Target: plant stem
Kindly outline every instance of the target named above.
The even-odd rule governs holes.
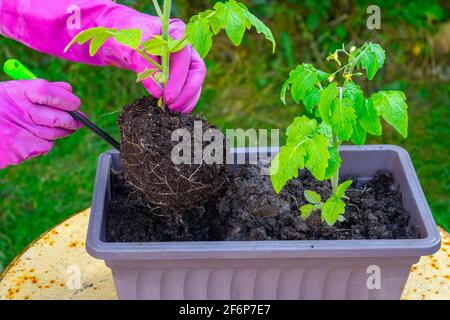
[[[171,10],[171,0],[164,0],[163,16],[162,21],[162,39],[168,42],[169,40],[169,21]],[[168,45],[162,48],[162,65],[164,77],[164,84],[167,84],[167,82],[169,78],[169,63],[170,65],[169,50]]]
[[[339,166],[331,179],[332,189],[332,193],[333,195],[336,194],[339,184]],[[338,140],[336,134],[333,133],[333,147],[337,148],[337,149],[339,153],[339,147],[340,145]]]
[[[332,189],[332,194],[335,195],[338,189],[339,183],[339,166],[331,179]],[[339,149],[340,143],[335,133],[333,132],[332,136],[333,138],[333,147],[337,149],[337,152],[339,152]],[[343,88],[341,87],[339,87],[339,98],[342,102],[343,96]]]
[[[160,18],[164,17],[163,16],[163,14],[161,10],[161,9],[157,0],[152,0],[153,2],[153,4],[157,13]]]
[[[161,71],[163,70],[163,66],[158,63],[151,58],[142,50],[141,49],[137,49],[136,52],[138,52],[144,59],[155,67],[159,70]]]

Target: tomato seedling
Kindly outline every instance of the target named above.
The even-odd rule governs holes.
[[[360,71],[365,70],[368,80],[372,80],[385,61],[385,51],[379,44],[367,43],[359,48],[353,47],[348,51],[343,47],[328,56],[327,60],[333,60],[339,65],[338,69],[330,74],[317,69],[313,65],[305,63],[292,70],[281,91],[281,99],[286,105],[286,96],[289,90],[293,100],[298,104],[302,101],[309,116],[296,117],[287,130],[287,141],[273,161],[271,167],[271,180],[275,190],[278,194],[290,179],[298,177],[298,170],[307,168],[318,181],[331,180],[332,190],[331,196],[325,200],[316,192],[309,190],[304,191],[305,200],[309,203],[300,208],[302,219],[306,219],[315,211],[320,212],[322,220],[333,226],[337,220],[344,220],[346,191],[352,183],[351,179],[339,185],[339,171],[341,160],[338,149],[342,143],[349,141],[357,145],[364,145],[368,133],[379,137],[382,133],[381,117],[399,132],[403,137],[407,137],[408,120],[406,98],[402,91],[379,91],[366,98],[362,88],[354,82],[354,78],[364,75]],[[348,62],[343,66],[340,60],[344,56]],[[338,80],[344,82],[340,86]]]
[[[82,45],[90,40],[90,55],[94,56],[105,42],[111,38],[122,44],[131,48],[144,58],[153,68],[145,70],[136,77],[138,82],[150,77],[159,87],[164,87],[169,77],[170,54],[181,50],[190,43],[203,59],[211,50],[213,36],[224,30],[233,44],[237,46],[241,43],[246,30],[250,30],[253,26],[258,33],[262,33],[272,44],[275,52],[276,44],[272,32],[265,24],[249,11],[245,5],[235,0],[231,0],[224,2],[217,2],[213,9],[202,12],[192,17],[186,27],[185,34],[181,39],[174,40],[169,34],[169,21],[171,10],[171,0],[165,0],[162,10],[157,0],[153,0],[153,4],[162,24],[162,34],[143,41],[142,37],[143,31],[138,29],[126,29],[118,30],[114,28],[97,27],[84,30],[77,35],[65,48],[65,52],[75,43]],[[153,58],[160,57],[160,63]]]

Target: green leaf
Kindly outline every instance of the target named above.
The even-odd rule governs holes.
[[[339,217],[341,215],[345,213],[345,204],[341,199],[341,198],[335,196],[331,196],[325,203],[322,210],[322,216],[323,220],[327,222],[327,224],[331,226],[335,224]]]
[[[312,204],[317,204],[321,202],[321,196],[317,193],[313,191],[309,190],[305,190],[304,192],[304,196],[307,201]]]
[[[338,91],[337,84],[333,82],[321,91],[320,96],[318,107],[319,112],[321,117],[324,122],[331,125],[332,106],[339,93]]]
[[[344,90],[343,97],[348,98],[353,101],[353,107],[355,111],[359,125],[368,132],[373,135],[381,135],[382,129],[381,123],[377,112],[371,103],[367,102],[365,98],[363,92],[360,87],[352,82],[348,82],[344,84]]]
[[[308,138],[314,133],[317,127],[317,121],[314,119],[310,119],[304,115],[300,117],[296,117],[291,125],[287,129],[286,133],[287,137],[287,145],[293,146],[297,146],[299,144],[305,143]]]
[[[333,145],[333,134],[331,126],[325,123],[326,122],[322,122],[318,125],[318,129],[317,131],[328,139],[329,143],[328,145],[331,146]]]
[[[313,212],[314,208],[315,207],[311,204],[307,204],[300,207],[301,217],[301,219],[304,220],[308,219],[312,212]]]
[[[316,134],[311,140],[306,141],[305,147],[307,154],[307,159],[305,164],[307,168],[317,180],[323,180],[325,176],[325,171],[328,165],[328,161],[330,157],[328,149],[328,139],[324,136],[320,134]]]
[[[341,198],[345,196],[345,191],[350,187],[353,182],[352,180],[348,180],[339,185],[337,190],[335,196]]]
[[[306,69],[303,65],[296,68],[292,75],[291,80],[291,94],[293,99],[296,103],[300,103],[300,100],[303,100],[308,92],[312,89],[317,82],[318,81],[317,74],[311,70]]]
[[[124,30],[120,30],[114,35],[114,39],[118,42],[132,48],[133,49],[137,49],[141,41],[142,33],[142,31],[138,29],[122,29]]]
[[[355,110],[353,109],[351,99],[346,98],[341,99],[335,99],[332,106],[331,125],[335,134],[342,140],[349,140],[351,136],[353,131],[353,127],[356,123],[356,119]]]
[[[330,74],[325,72],[318,69],[315,69],[317,75],[320,81],[322,81],[327,80]]]
[[[305,104],[305,108],[308,113],[313,113],[314,109],[314,107],[318,105],[320,97],[320,90],[315,87],[313,87],[305,96],[303,100],[304,104]]]
[[[366,69],[368,79],[371,80],[374,78],[378,70],[383,67],[385,59],[385,54],[384,50],[381,46],[377,44],[370,43],[367,44],[365,49],[362,50],[360,57],[360,63],[363,69]]]
[[[222,27],[222,23],[216,15],[213,16],[209,18],[209,23],[211,27],[211,29],[214,35],[216,35],[221,31]]]
[[[158,56],[162,56],[163,48],[168,45],[167,44],[167,40],[163,40],[161,36],[154,36],[154,37],[147,40],[142,43],[143,50],[147,53],[151,55]]]
[[[244,9],[243,14],[248,20],[255,28],[257,32],[263,34],[267,40],[271,42],[272,44],[273,49],[273,53],[275,53],[276,47],[276,42],[273,35],[271,30],[259,19],[255,16],[249,11]]]
[[[110,38],[114,35],[107,33],[102,33],[95,36],[92,39],[90,43],[90,47],[89,50],[90,56],[94,56],[98,51],[103,44]]]
[[[353,129],[352,134],[350,138],[353,144],[358,145],[364,145],[365,142],[367,137],[367,131],[363,128],[361,126],[358,122],[354,125]]]
[[[300,103],[301,100],[305,98],[305,96],[314,86],[318,79],[316,73],[311,70],[306,68],[304,64],[298,66],[293,70],[289,74],[289,78],[285,83],[282,89],[282,100],[285,102],[286,91],[290,88],[293,99],[296,103]]]
[[[363,91],[362,90],[358,85],[353,82],[348,81],[344,83],[343,90],[343,97],[351,100],[353,105],[356,109],[357,105],[359,108],[360,106],[364,101],[365,100]]]
[[[206,57],[210,50],[211,50],[213,33],[211,32],[209,23],[207,19],[203,18],[199,18],[189,23],[186,27],[185,33],[188,37],[189,41],[202,58]]]
[[[110,29],[103,27],[96,27],[88,29],[87,29],[81,32],[71,40],[71,42],[65,47],[64,52],[65,54],[68,50],[75,42],[81,45],[92,39],[94,37],[101,34],[109,33],[114,34],[116,30],[114,29]]]
[[[369,103],[372,103],[378,114],[382,116],[385,120],[399,132],[402,136],[406,138],[408,134],[408,116],[407,111],[408,107],[406,103],[406,98],[403,92],[399,91],[381,91],[374,94],[369,98]]]
[[[290,179],[298,177],[298,170],[304,168],[304,158],[306,153],[302,145],[296,146],[283,146],[280,151],[272,162],[270,170],[271,181],[275,191],[279,194],[285,185]]]
[[[328,165],[325,172],[325,176],[324,179],[327,180],[334,176],[336,172],[339,168],[341,164],[342,160],[341,159],[337,148],[335,147],[329,147],[328,152],[329,150],[330,157],[328,161]]]
[[[222,10],[225,12],[218,14],[219,19],[223,20],[226,33],[229,38],[234,45],[237,46],[241,44],[246,29],[246,25],[247,21],[243,14],[243,9],[233,0],[229,0],[231,1],[226,2],[220,10]]]

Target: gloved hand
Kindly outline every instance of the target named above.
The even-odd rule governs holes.
[[[204,62],[196,51],[189,45],[178,52],[171,55],[170,66],[169,79],[163,92],[151,79],[144,80],[143,84],[153,97],[159,98],[163,95],[163,100],[170,110],[184,113],[188,113],[192,111],[196,105],[201,95],[202,85],[206,75],[206,68]],[[121,28],[136,28],[144,30],[144,39],[146,40],[162,32],[162,27],[159,20],[149,16],[145,16],[141,22],[130,20],[134,22]],[[137,73],[143,72],[146,68],[153,68],[144,58],[134,52],[132,53],[125,52],[122,56],[131,56],[130,68]],[[171,19],[169,27],[169,33],[171,37],[177,40],[184,36],[185,25],[181,20],[175,19]],[[155,23],[154,29],[146,27],[150,23]],[[124,48],[117,48],[114,52],[121,52]],[[121,45],[111,44],[113,48]],[[153,58],[160,63],[159,57]]]
[[[0,82],[0,169],[10,165],[16,165],[27,159],[45,154],[53,147],[53,140],[67,136],[83,126],[72,118],[65,110],[73,111],[79,108],[80,104],[79,98],[73,94],[70,84],[63,82],[48,82],[44,80],[39,79],[35,80],[29,80]]]
[[[67,53],[63,54],[65,46],[81,31],[92,27],[101,26],[120,29],[137,28],[144,32],[144,41],[154,35],[161,34],[162,28],[159,18],[143,14],[125,6],[117,4],[110,0],[60,0],[56,1],[36,0],[7,0],[0,5],[0,34],[19,41],[37,50],[69,60],[96,65],[111,65],[139,72],[151,67],[146,61],[132,50],[119,44],[112,39],[108,40],[96,56],[90,57],[88,50],[89,45],[74,45]],[[206,69],[204,63],[195,50],[189,46],[171,56],[170,76],[163,94],[164,103],[172,110],[186,113],[191,111],[195,106],[200,96],[202,86],[206,73]],[[175,19],[170,22],[170,33],[173,38],[178,39],[183,36],[185,25],[179,20]],[[161,97],[162,92],[151,80],[147,80],[143,83],[150,93],[157,98]]]

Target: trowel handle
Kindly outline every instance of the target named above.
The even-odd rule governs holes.
[[[10,59],[5,62],[3,67],[4,71],[11,79],[16,80],[26,80],[37,79],[37,77],[27,68],[19,61],[15,59]]]
[[[4,71],[11,79],[16,80],[28,80],[37,79],[36,75],[35,75],[19,61],[15,59],[9,59],[4,63],[3,67]],[[86,118],[80,113],[76,111],[67,111],[73,118],[82,123],[89,129],[107,142],[116,149],[120,151],[120,143],[110,136],[105,132],[98,127],[92,122]]]

